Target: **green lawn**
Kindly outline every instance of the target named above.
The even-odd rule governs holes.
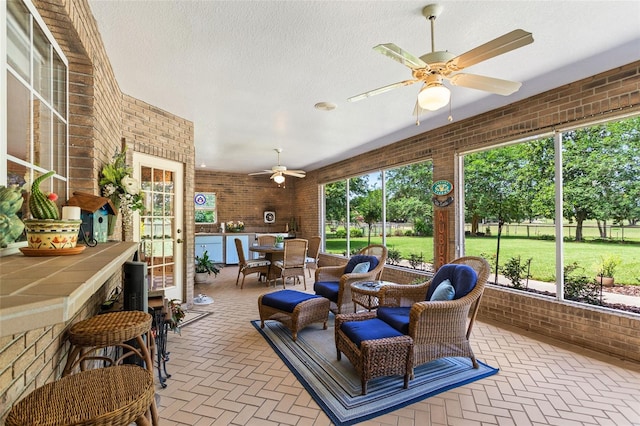
[[[602,255],[611,254],[619,256],[622,261],[616,270],[615,276],[616,284],[625,284],[640,285],[640,244],[633,244],[590,242],[585,243],[565,242],[565,264],[575,263],[584,268],[587,275],[595,274],[595,268]],[[500,265],[510,258],[520,255],[523,260],[532,258],[531,269],[532,279],[551,282],[555,281],[555,241],[550,241],[502,236],[501,240],[500,257]],[[412,254],[422,254],[426,262],[431,262],[433,258],[433,237],[387,237],[387,247],[399,250],[405,260]],[[493,255],[496,251],[497,237],[468,237],[465,242],[467,255]],[[327,251],[333,253],[344,253],[346,243],[344,239],[327,239]],[[367,238],[355,238],[351,240],[351,247],[363,247],[367,245]],[[381,237],[372,238],[372,243],[381,243]]]

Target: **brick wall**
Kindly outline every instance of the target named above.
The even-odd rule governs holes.
[[[70,193],[77,191],[99,194],[99,174],[102,167],[122,145],[122,138],[132,145],[131,149],[182,162],[185,167],[185,200],[192,200],[194,184],[193,166],[194,162],[193,125],[188,121],[122,94],[116,80],[89,6],[86,0],[34,0],[35,5],[69,60],[69,117]],[[121,274],[116,274],[108,280],[69,322],[0,338],[0,424],[4,424],[4,419],[13,403],[35,388],[60,377],[68,349],[65,332],[71,324],[97,314],[99,306],[108,296],[114,287],[121,284]],[[193,265],[193,234],[186,242],[192,247],[185,250],[185,265]],[[193,223],[193,205],[185,202],[185,222]],[[192,283],[193,266],[187,268],[185,279]],[[138,122],[141,116],[147,121],[143,126]],[[117,228],[115,236],[121,235]]]
[[[217,211],[219,223],[233,220],[245,222],[245,232],[284,232],[287,224],[292,217],[301,218],[301,212],[294,208],[295,204],[295,194],[300,191],[299,185],[306,179],[287,178],[285,187],[279,187],[269,179],[269,175],[251,176],[244,174],[196,170],[195,177],[195,192],[216,192]],[[264,224],[263,211],[274,211],[276,215],[276,222],[272,224]],[[198,231],[217,232],[219,225],[198,225]]]

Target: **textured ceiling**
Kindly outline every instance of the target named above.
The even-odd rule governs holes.
[[[429,22],[420,14],[427,1],[135,1],[89,0],[122,92],[195,122],[196,167],[205,164],[207,170],[250,172],[268,169],[277,163],[274,148],[282,147],[281,163],[289,168],[310,170],[447,124],[449,108],[423,114],[417,127],[413,113],[419,83],[352,103],[345,101],[348,97],[412,77],[408,68],[372,50],[374,45],[392,42],[419,57],[431,50]],[[466,72],[522,82],[521,90],[507,97],[461,87],[452,87],[452,117],[459,120],[640,59],[640,1],[449,1],[439,1],[444,9],[435,22],[435,49],[460,54],[519,27],[533,33],[534,43],[467,68]],[[331,102],[338,106],[332,112],[313,109],[317,102]]]

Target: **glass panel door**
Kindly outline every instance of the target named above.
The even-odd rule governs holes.
[[[139,216],[140,229],[134,230],[134,240],[140,241],[147,265],[147,276],[149,291],[163,290],[166,298],[183,300],[182,269],[182,242],[184,237],[182,230],[182,186],[182,164],[175,162],[141,154],[134,152],[134,167],[135,173],[140,173],[138,178],[141,183],[141,189],[144,193],[145,209]]]

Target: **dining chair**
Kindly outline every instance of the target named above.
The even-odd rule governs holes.
[[[308,246],[307,255],[305,261],[306,267],[308,270],[309,276],[311,279],[311,269],[317,269],[318,263],[319,251],[320,253],[321,236],[314,236],[309,238],[308,242]]]
[[[263,246],[271,246],[275,245],[276,236],[272,235],[260,235],[257,237],[258,245]]]
[[[280,277],[283,282],[283,288],[286,287],[286,279],[289,277],[295,277],[302,276],[304,284],[304,289],[306,290],[305,262],[308,244],[308,241],[304,239],[288,239],[284,241],[284,252],[283,259],[275,261],[273,264],[276,269],[275,275]]]
[[[269,269],[272,263],[269,260],[262,258],[247,260],[245,257],[242,242],[238,237],[234,239],[239,261],[239,267],[236,282],[236,286],[238,285],[240,274],[244,275],[243,276],[241,287],[242,290],[246,274],[258,273],[260,278],[261,275],[268,276]],[[266,285],[269,285],[268,280]]]

